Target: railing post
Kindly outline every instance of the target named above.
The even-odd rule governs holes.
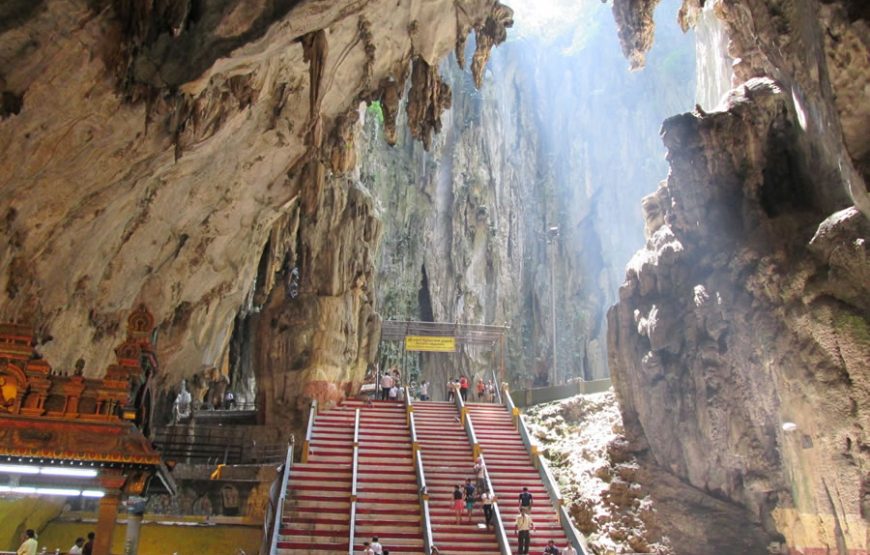
[[[310,452],[310,444],[312,439],[315,420],[318,409],[316,400],[312,400],[309,411],[309,416],[305,438],[303,444],[301,462],[307,464]]]
[[[500,550],[502,555],[511,555],[512,553],[509,540],[507,536],[499,507],[496,493],[492,484],[484,456],[480,454],[480,462],[483,468],[485,484],[490,495],[496,497],[493,501],[492,505],[493,509],[493,513],[494,527]]]
[[[349,539],[348,554],[353,555],[355,548],[354,544],[355,538],[355,521],[358,496],[358,476],[359,454],[359,438],[360,416],[360,410],[358,407],[355,411],[353,445],[352,476],[352,485],[350,499],[350,504]]]
[[[272,532],[270,551],[270,555],[274,555],[277,551],[277,547],[278,539],[283,518],[283,511],[286,498],[288,484],[289,478],[293,463],[293,454],[295,446],[291,435],[291,440],[287,448],[287,452],[281,482],[281,491],[275,509],[274,522]]]
[[[424,554],[431,555],[431,548],[434,542],[431,524],[431,517],[429,505],[429,496],[425,476],[422,455],[422,451],[416,451],[414,458],[418,484],[420,501],[423,515],[422,528],[424,544]]]
[[[415,416],[413,412],[409,416],[409,427],[411,434],[412,454],[416,454],[420,449],[419,440],[416,431]]]

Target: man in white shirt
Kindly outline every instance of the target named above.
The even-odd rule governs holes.
[[[527,512],[525,508],[521,508],[520,514],[516,517],[516,527],[518,539],[518,555],[529,555],[530,531],[534,531],[534,523],[531,516]]]
[[[372,538],[370,546],[375,555],[383,555],[383,545],[379,542],[379,538],[376,536]]]
[[[68,555],[82,555],[83,551],[83,546],[85,541],[83,537],[78,537],[75,541],[74,545],[69,549]]]
[[[27,529],[25,533],[26,538],[17,551],[17,555],[37,555],[38,542],[37,544],[35,531],[31,529]]]
[[[562,551],[562,555],[577,555],[577,551],[574,548],[569,542]]]
[[[429,401],[429,381],[423,381],[418,391],[419,395],[419,399],[422,401]]]

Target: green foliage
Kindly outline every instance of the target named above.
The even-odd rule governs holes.
[[[375,100],[370,103],[367,108],[367,113],[376,119],[381,126],[384,122],[384,116],[383,109],[379,101]]]

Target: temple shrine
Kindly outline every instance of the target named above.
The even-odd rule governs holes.
[[[106,371],[102,378],[87,378],[83,372],[84,362],[80,360],[72,371],[55,370],[34,348],[33,329],[17,324],[0,324],[0,493],[7,495],[58,495],[100,498],[93,555],[109,555],[112,543],[113,531],[120,504],[125,497],[143,495],[153,477],[158,476],[164,488],[171,492],[176,488],[159,454],[149,442],[152,403],[151,386],[159,368],[150,337],[154,326],[154,318],[143,304],[128,317],[126,338],[115,350],[117,360]]]

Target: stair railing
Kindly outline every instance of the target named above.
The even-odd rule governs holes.
[[[419,445],[416,428],[414,413],[409,413],[410,428],[418,487],[419,496],[423,517],[422,527],[423,531],[424,551],[425,555],[431,555],[434,542],[432,530],[428,488],[426,482],[422,454]]]
[[[412,445],[412,449],[413,453],[417,453],[420,449],[419,445],[419,441],[416,429],[415,415],[412,411],[409,415],[409,425]]]
[[[465,425],[465,429],[471,445],[473,453],[473,460],[476,460],[480,456],[481,452],[479,441],[478,441],[472,419],[470,414],[467,414],[464,420]]]
[[[545,459],[540,453],[538,445],[532,439],[523,417],[517,408],[513,407],[516,412],[516,420],[519,433],[534,465],[538,470],[550,498],[551,503],[559,516],[561,526],[569,541],[577,551],[579,555],[585,555],[589,552],[584,538],[574,525],[567,510],[564,506],[564,499]],[[506,399],[510,399],[510,395],[506,395]],[[509,401],[509,406],[513,405],[512,401]]]
[[[293,464],[293,452],[295,446],[291,435],[291,440],[288,446],[281,478],[280,493],[278,500],[275,506],[275,512],[273,520],[273,526],[271,538],[270,554],[275,554],[277,550],[278,539],[280,535],[280,530],[283,519],[284,507],[286,499],[288,484],[291,471]]]
[[[360,408],[355,409],[354,432],[353,448],[352,471],[352,486],[350,500],[349,539],[348,554],[353,555],[355,546],[355,522],[358,493],[358,476],[359,452]]]
[[[490,495],[496,497],[492,504],[495,531],[500,550],[502,555],[512,555],[510,544],[498,504],[494,488],[486,464],[484,455],[480,454],[480,463],[483,467],[485,483],[487,489]]]
[[[317,411],[317,403],[316,399],[312,399],[310,407],[305,439],[304,439],[301,462],[307,463],[310,452],[310,445],[312,440],[313,432]]]
[[[503,386],[503,396],[502,394],[503,403],[510,412],[515,426],[519,431],[519,421],[520,411],[518,407],[516,407],[510,394],[509,388],[506,382]]]
[[[462,399],[459,388],[454,388],[454,401],[460,414],[460,419],[463,426],[465,425],[465,423],[467,412],[467,408],[464,401]],[[453,387],[451,383],[450,387]]]
[[[410,426],[410,419],[413,414],[414,408],[410,393],[410,388],[407,386],[403,387],[404,393],[404,403],[406,414],[406,424]]]
[[[493,379],[493,383],[497,401],[498,404],[503,404],[502,397],[501,386],[499,383],[497,374],[494,368],[491,372]]]

